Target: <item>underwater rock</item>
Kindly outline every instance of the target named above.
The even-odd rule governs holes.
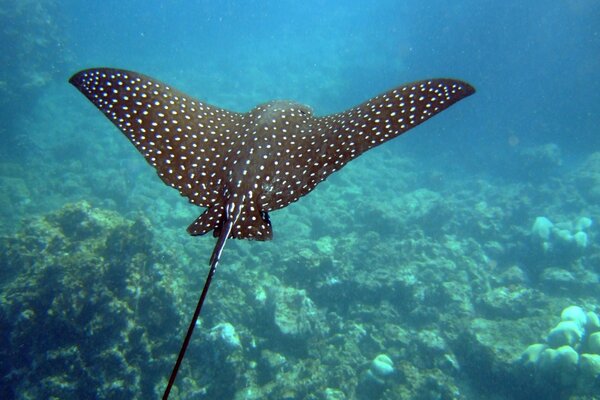
[[[589,354],[585,353],[580,355],[580,367],[581,373],[585,376],[586,380],[592,382],[597,379],[600,375],[600,355],[596,354]]]
[[[323,392],[323,399],[326,400],[346,400],[346,396],[345,395],[341,390],[330,388],[326,388]]]
[[[419,347],[419,353],[426,354],[428,358],[437,356],[445,353],[449,351],[449,348],[446,342],[439,332],[433,330],[429,330],[425,329],[420,331],[417,336],[416,341]]]
[[[549,345],[554,348],[567,345],[570,346],[575,346],[581,341],[584,332],[583,327],[574,321],[562,321],[550,331],[546,339]]]
[[[545,268],[540,277],[541,282],[547,286],[553,288],[560,288],[565,289],[576,288],[578,285],[577,278],[570,271],[560,268],[551,267],[551,268]]]
[[[526,381],[528,373],[515,367],[515,360],[522,360],[522,349],[526,347],[538,337],[532,331],[532,326],[543,324],[544,320],[538,317],[526,317],[526,318],[506,320],[493,320],[477,318],[473,320],[467,329],[452,343],[452,347],[461,367],[462,372],[477,377],[478,381],[484,382],[487,389],[495,392],[506,393],[507,398],[528,398],[522,396],[530,382]]]
[[[577,220],[577,221],[575,225],[575,230],[578,231],[583,231],[591,227],[593,223],[592,219],[588,217],[582,217]]]
[[[536,218],[533,226],[531,230],[532,235],[533,235],[544,241],[548,241],[552,232],[553,224],[548,218],[541,216]]]
[[[573,241],[573,235],[568,229],[564,229],[556,228],[553,232],[556,237],[562,242],[567,243],[569,243]]]
[[[461,370],[461,366],[444,336],[446,334],[452,335],[447,330],[444,334],[436,329],[422,329],[410,341],[410,355],[411,363],[417,364],[419,368],[429,370],[434,369],[438,370],[448,377],[455,376]],[[403,376],[401,370],[399,375]]]
[[[256,301],[257,305],[261,307],[265,305],[266,305],[267,297],[267,293],[263,287],[257,287],[254,292],[254,300]]]
[[[585,254],[589,244],[589,238],[587,230],[592,226],[592,220],[588,217],[581,217],[574,221],[559,222],[554,224],[547,218],[542,216],[536,218],[531,230],[531,236],[534,242],[539,245],[539,260],[546,259],[552,260],[555,263],[571,264]]]
[[[371,362],[368,370],[363,373],[356,389],[358,399],[377,399],[382,396],[389,380],[394,375],[395,369],[392,360],[385,354],[378,354]]]
[[[566,368],[570,369],[574,371],[577,369],[577,365],[579,361],[579,355],[573,347],[565,345],[566,346],[561,346],[556,349],[557,358],[556,356],[557,361],[562,368]]]
[[[579,360],[579,354],[570,346],[561,346],[556,349],[548,348],[541,353],[538,366],[542,374],[551,380],[555,380],[560,386],[568,386],[574,384],[576,379]]]
[[[385,354],[380,354],[372,360],[370,367],[368,371],[368,376],[373,379],[377,382],[382,383],[391,375],[393,374],[395,370],[392,360]]]
[[[223,323],[220,323],[213,327],[209,332],[209,336],[213,342],[217,342],[223,345],[227,350],[233,351],[239,349],[242,347],[240,339],[233,325],[227,322]]]
[[[335,239],[330,236],[321,236],[315,243],[316,249],[317,247],[318,252],[328,257],[334,256],[335,252]]]
[[[586,330],[588,333],[592,333],[600,330],[600,319],[597,314],[591,311],[590,311],[586,313],[586,319],[587,323],[586,326]]]
[[[587,324],[587,315],[581,307],[577,306],[570,306],[566,308],[561,312],[561,321],[572,321],[576,323],[583,330]]]
[[[286,357],[283,354],[267,349],[261,351],[257,369],[259,382],[272,382],[277,380],[277,375],[281,373],[290,366]]]
[[[585,249],[588,245],[588,236],[586,232],[581,231],[576,233],[573,236],[573,240],[577,246],[577,247],[581,249]]]
[[[527,367],[535,367],[537,366],[542,353],[549,347],[545,344],[536,343],[527,347],[527,348],[522,354],[520,358],[520,362]]]
[[[527,275],[523,269],[516,265],[513,265],[508,268],[500,273],[499,278],[499,282],[505,286],[514,285],[518,285],[525,286],[528,281]]]
[[[540,353],[537,366],[542,373],[549,374],[554,373],[554,366],[555,360],[557,356],[557,351],[552,348],[546,348]]]
[[[279,333],[285,337],[298,340],[305,340],[312,336],[321,336],[327,333],[328,329],[323,315],[317,308],[311,299],[307,296],[306,291],[287,287],[279,287],[273,289],[269,298],[270,304],[273,314],[273,321]]]
[[[589,336],[587,343],[587,352],[595,354],[600,355],[600,332],[595,332]]]
[[[487,317],[492,317],[521,318],[530,314],[532,305],[540,301],[538,293],[534,290],[518,285],[512,285],[507,287],[505,286],[495,288],[486,292],[477,298],[477,305],[481,307]]]
[[[586,293],[584,292],[596,293],[600,280],[600,276],[596,273],[588,270],[583,267],[578,265],[570,270],[559,268],[546,268],[542,273],[540,277],[541,284],[546,288],[552,290],[558,290],[566,292],[575,292]]]
[[[541,398],[549,396],[553,393],[559,393],[584,396],[597,391],[600,387],[597,377],[600,372],[599,365],[600,359],[596,358],[594,353],[595,345],[594,333],[587,331],[588,327],[592,329],[597,315],[591,312],[586,312],[578,306],[569,306],[562,311],[561,320],[550,332],[547,337],[548,347],[542,344],[535,344],[528,347],[520,358],[519,363],[527,369],[533,378],[530,387],[534,396]],[[600,351],[600,336],[598,336],[598,346]]]
[[[0,318],[4,339],[0,351],[3,392],[19,393],[19,398],[84,398],[107,399],[143,399],[155,397],[155,390],[163,385],[164,365],[170,365],[178,340],[169,327],[179,326],[184,321],[176,308],[177,300],[171,290],[164,264],[170,257],[158,249],[147,221],[140,219],[129,221],[115,213],[94,208],[83,202],[69,205],[42,218],[38,217],[25,223],[23,229],[12,236],[0,239],[0,270],[7,279],[1,289]]]
[[[287,365],[287,360],[285,356],[279,353],[274,352],[269,350],[263,350],[261,353],[261,360],[266,367],[271,370],[275,372],[279,371]]]
[[[289,285],[295,283],[297,283],[303,287],[314,287],[328,280],[330,276],[336,273],[336,269],[333,260],[334,260],[332,252],[336,242],[328,236],[323,236],[316,242],[307,241],[300,244],[301,247],[299,251],[290,252],[280,263],[284,270],[283,277]]]
[[[436,236],[442,233],[444,226],[443,221],[447,221],[451,219],[452,212],[443,196],[439,193],[425,188],[421,188],[401,196],[395,203],[401,204],[400,211],[403,215],[403,224],[410,226],[415,225],[420,227],[426,235],[432,236]]]

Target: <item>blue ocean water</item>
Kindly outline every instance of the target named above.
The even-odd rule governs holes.
[[[205,102],[242,113],[270,99],[291,99],[310,106],[317,116],[343,111],[404,82],[449,76],[470,82],[478,92],[405,135],[368,152],[332,176],[307,197],[271,215],[275,238],[270,242],[229,241],[173,398],[290,399],[384,399],[575,398],[599,398],[600,356],[594,346],[594,317],[600,310],[600,237],[597,224],[600,216],[600,3],[584,0],[556,2],[418,1],[229,1],[6,1],[0,4],[0,61],[0,203],[1,390],[1,398],[159,398],[204,279],[213,237],[189,237],[184,230],[202,211],[164,185],[122,134],[66,81],[83,68],[107,66],[137,71],[164,81]],[[549,334],[567,306],[580,306],[586,316],[569,343],[579,360],[565,370],[536,361],[519,363],[520,354],[532,343],[552,344]]]

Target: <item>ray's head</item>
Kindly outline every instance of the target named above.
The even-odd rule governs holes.
[[[261,104],[252,109],[247,115],[256,128],[267,126],[275,126],[280,125],[284,130],[286,125],[295,129],[295,124],[299,123],[303,124],[311,118],[313,113],[311,107],[293,101],[285,100],[274,100],[269,102]]]

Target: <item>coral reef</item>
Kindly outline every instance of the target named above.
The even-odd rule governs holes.
[[[588,247],[588,237],[587,230],[592,226],[593,222],[591,218],[587,217],[580,217],[574,223],[566,222],[554,224],[546,217],[537,217],[533,225],[531,232],[534,240],[539,241],[544,252],[549,253],[553,253],[553,256],[559,256],[563,258],[575,257]]]
[[[125,399],[154,397],[156,387],[171,361],[178,341],[165,333],[166,327],[179,326],[181,322],[176,300],[169,288],[172,284],[162,265],[166,255],[156,249],[148,222],[143,219],[128,221],[111,212],[95,209],[85,202],[69,205],[43,218],[31,219],[20,232],[0,240],[0,273],[2,280],[0,311],[0,323],[3,327],[0,351],[2,361],[2,397],[24,399],[55,398],[98,398]]]
[[[569,306],[562,311],[561,320],[548,334],[544,343],[537,343],[529,346],[522,354],[520,361],[534,378],[532,384],[536,391],[548,398],[554,393],[582,395],[592,395],[600,391],[600,370],[598,361],[600,361],[600,327],[598,323],[598,315],[591,311],[586,313],[583,309],[577,306]]]
[[[356,168],[324,187],[320,194],[272,217],[279,234],[272,243],[233,242],[226,253],[185,362],[186,373],[177,381],[173,394],[184,399],[285,399],[308,398],[339,399],[473,399],[492,395],[508,399],[525,399],[534,395],[558,400],[563,393],[589,397],[578,382],[592,382],[597,370],[597,334],[580,331],[581,312],[570,308],[559,325],[553,317],[569,304],[584,304],[586,310],[597,310],[598,247],[595,224],[589,222],[598,214],[582,200],[571,214],[549,206],[542,211],[532,209],[521,187],[500,190],[482,182],[425,189],[408,185],[416,179],[410,175],[396,183],[391,177],[372,175],[372,186],[387,178],[386,192],[405,192],[396,200],[373,205],[360,195],[360,175],[372,172],[358,160]],[[78,202],[44,216],[24,220],[22,229],[1,239],[2,290],[1,323],[10,328],[2,332],[3,382],[3,397],[32,398],[41,396],[113,398],[157,398],[179,345],[180,336],[198,294],[204,264],[212,244],[209,239],[187,238],[181,228],[190,217],[176,197],[153,198],[154,187],[141,180],[137,189],[126,195],[137,207],[148,207],[148,220],[138,217],[128,218]],[[543,357],[544,365],[565,364],[565,378],[541,389],[541,371],[531,380]],[[585,232],[589,239],[586,248],[561,246],[557,225],[571,233]],[[37,188],[14,184],[24,189],[11,194],[17,200]],[[559,253],[546,252],[541,244],[546,238]],[[558,224],[542,219],[532,225],[538,215],[551,215]],[[543,192],[558,189],[541,187],[539,198],[554,199]],[[100,199],[117,189],[98,189]],[[569,346],[577,353],[577,373],[573,375],[574,355]],[[556,348],[542,356],[551,342]],[[542,342],[539,333],[552,332]],[[105,171],[95,179],[108,179]],[[340,196],[340,186],[349,196]]]

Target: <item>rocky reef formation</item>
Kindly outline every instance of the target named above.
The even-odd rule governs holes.
[[[319,194],[273,215],[276,236],[273,242],[231,241],[226,250],[173,394],[180,399],[207,399],[446,400],[543,398],[589,400],[595,387],[597,332],[572,330],[556,316],[573,303],[596,315],[600,310],[597,295],[600,253],[597,218],[600,208],[580,186],[584,172],[575,169],[570,176],[550,178],[540,187],[524,183],[494,185],[480,178],[449,182],[404,171],[400,179],[395,171],[420,170],[408,160],[383,157],[377,169],[361,159],[319,190]],[[127,193],[129,203],[146,210],[147,218],[129,218],[82,203],[72,204],[44,216],[25,220],[21,229],[0,239],[0,322],[2,326],[0,348],[3,397],[30,398],[48,397],[159,398],[206,271],[205,266],[213,243],[211,238],[188,238],[182,228],[192,218],[176,196],[155,198],[154,191],[165,189],[139,180],[138,189]],[[561,353],[547,359],[573,360],[576,352],[578,374],[570,381],[536,370],[546,345]],[[120,184],[95,190],[102,200],[115,193]],[[8,201],[18,201],[35,187],[20,186],[24,190],[12,192]],[[553,342],[560,337],[572,338],[571,351]],[[111,175],[102,170],[93,178],[102,183]]]
[[[114,213],[95,209],[86,203],[76,203],[41,218],[30,219],[20,232],[0,240],[0,275],[2,279],[0,310],[1,340],[0,350],[2,383],[0,397],[22,399],[59,398],[88,398],[127,399],[155,397],[155,387],[172,361],[178,338],[164,333],[167,328],[180,325],[180,315],[171,288],[173,284],[162,263],[170,258],[157,249],[147,220],[140,218],[133,221],[125,220]]]
[[[554,393],[575,393],[585,395],[593,395],[600,392],[600,320],[596,312],[586,312],[578,306],[571,306],[564,309],[561,314],[560,322],[550,330],[543,343],[531,344],[522,354],[520,364],[527,370],[525,375],[534,377],[532,385],[536,391],[542,394],[547,398],[552,398]]]

